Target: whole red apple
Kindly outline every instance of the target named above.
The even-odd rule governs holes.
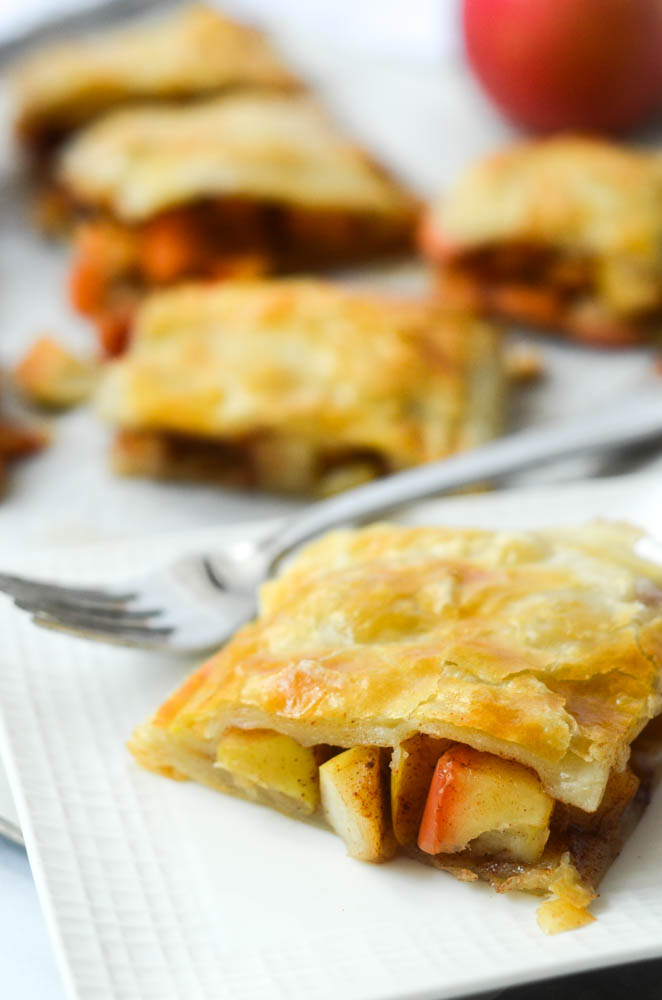
[[[482,85],[505,113],[519,123],[536,130],[575,129],[613,131],[629,128],[641,121],[662,103],[662,0],[463,0],[463,22],[468,57]]]

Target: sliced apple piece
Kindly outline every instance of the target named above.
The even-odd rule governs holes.
[[[544,790],[535,774],[520,764],[457,743],[439,759],[431,783],[419,832],[418,847],[428,854],[455,853],[468,848],[478,854],[503,854],[519,861],[530,863],[539,860],[549,835],[549,824],[554,802]]]
[[[392,833],[388,791],[387,757],[384,751],[377,747],[357,747],[343,752],[324,763],[319,770],[321,799],[323,810],[330,826],[345,842],[349,856],[363,861],[382,862],[393,856],[396,849],[395,839]]]
[[[549,826],[537,827],[531,824],[523,824],[519,826],[513,826],[503,830],[492,830],[484,833],[475,838],[469,845],[472,853],[478,856],[483,855],[487,856],[502,855],[521,862],[531,863],[537,861],[541,856],[549,836]]]
[[[54,339],[47,336],[41,338],[32,346],[15,371],[15,380],[23,392],[32,400],[40,405],[53,408],[67,408],[83,402],[91,395],[98,379],[98,367],[91,362],[83,361],[76,357]]]
[[[443,752],[449,747],[450,742],[421,734],[417,734],[405,740],[394,749],[391,761],[391,805],[393,832],[398,843],[402,845],[414,843],[417,837],[430,785],[436,765]]]
[[[218,744],[216,766],[230,786],[241,795],[294,815],[311,815],[317,809],[319,802],[319,788],[318,769],[314,748],[304,747],[288,736],[269,730],[260,729],[250,730],[231,728],[224,733]]]

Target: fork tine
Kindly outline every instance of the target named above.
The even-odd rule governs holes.
[[[17,599],[41,602],[58,601],[75,604],[79,606],[102,607],[120,607],[128,601],[136,597],[136,594],[128,591],[115,593],[96,588],[84,588],[72,587],[31,580],[17,576],[0,573],[0,591],[4,592]]]
[[[88,605],[79,603],[75,599],[70,601],[46,599],[39,596],[29,599],[15,598],[14,603],[19,609],[33,613],[43,613],[55,618],[65,617],[77,613],[86,613],[110,622],[117,621],[119,616],[126,620],[132,620],[135,624],[146,623],[148,619],[161,614],[160,609],[156,608],[141,610],[132,610],[122,605]]]
[[[161,627],[156,620],[152,625],[146,618],[137,619],[133,614],[127,614],[121,611],[110,614],[97,614],[96,611],[83,608],[72,608],[62,612],[51,612],[47,609],[30,609],[34,615],[81,628],[101,628],[113,631],[123,630],[128,628],[153,630]]]
[[[165,627],[160,628],[136,626],[129,627],[118,630],[104,626],[80,626],[44,615],[38,614],[32,616],[32,621],[38,626],[66,634],[110,643],[116,645],[138,646],[146,648],[163,648],[165,640],[171,635],[174,629]]]
[[[151,638],[155,641],[169,635],[174,631],[172,627],[155,623],[151,625],[144,621],[137,622],[134,617],[119,614],[114,617],[100,616],[83,610],[56,615],[40,611],[33,614],[33,619],[37,624],[66,630],[126,639],[137,641]]]

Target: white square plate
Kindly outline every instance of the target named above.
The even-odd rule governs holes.
[[[18,843],[23,843],[23,838],[20,829],[19,821],[16,809],[5,772],[0,763],[0,835],[4,836]]]
[[[540,932],[535,921],[536,902],[529,897],[500,897],[482,885],[467,885],[403,859],[383,866],[362,865],[346,858],[341,841],[327,831],[196,786],[172,782],[139,770],[123,747],[129,732],[188,671],[190,664],[140,652],[103,647],[37,629],[4,598],[0,602],[3,640],[0,691],[3,747],[34,873],[69,996],[78,1000],[242,1000],[332,998],[446,998],[614,963],[662,955],[662,796],[658,794],[603,885],[594,925],[550,939]],[[630,518],[654,533],[662,499],[662,481],[649,475],[566,487],[451,499],[418,506],[407,519],[513,528],[582,520],[595,515]],[[157,565],[178,552],[221,543],[228,528],[46,554],[20,562],[20,570],[63,579],[97,581],[126,576],[140,563]]]

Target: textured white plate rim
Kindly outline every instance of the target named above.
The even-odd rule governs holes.
[[[8,779],[3,768],[0,772],[0,780],[3,785],[3,793],[0,803],[0,838],[4,838],[20,846],[24,846],[24,839],[20,828],[20,824],[13,798],[10,791]]]
[[[526,509],[523,520],[529,520],[540,499],[558,498],[559,509],[569,504],[572,509],[570,520],[583,520],[584,510],[614,514],[622,507],[628,508],[636,496],[651,492],[651,486],[661,487],[659,476],[641,475],[578,485],[572,484],[551,489],[533,489],[438,501],[418,506],[416,520],[427,519],[426,511],[437,509],[444,512],[444,521],[469,523],[475,510],[477,523],[500,519],[499,508],[518,506]],[[591,969],[662,956],[662,940],[614,946],[611,941],[611,951],[584,952],[560,961],[553,943],[563,938],[553,939],[547,960],[537,960],[535,966],[494,972],[488,982],[480,972],[465,976],[460,988],[445,992],[443,983],[405,993],[398,987],[393,993],[379,992],[381,1000],[392,1000],[406,996],[411,1000],[458,996]],[[68,995],[73,1000],[87,1000],[69,957],[69,945],[61,930],[60,909],[62,902],[54,893],[51,879],[45,866],[32,806],[25,792],[25,784],[17,760],[18,746],[12,745],[3,714],[0,709],[0,750],[7,766],[11,786],[16,802],[37,887],[51,936],[55,953]],[[187,532],[169,540],[172,547],[185,549],[194,546],[197,540],[226,534],[228,527],[217,532]],[[42,559],[40,554],[21,558],[22,571],[29,572],[32,565],[37,569]],[[115,546],[104,543],[89,547],[87,554],[99,555]],[[261,527],[251,524],[246,531],[259,531]],[[489,933],[488,913],[484,933]]]
[[[57,909],[44,867],[32,821],[19,773],[8,737],[6,726],[2,711],[0,709],[0,757],[5,768],[15,805],[20,821],[20,827],[41,907],[47,927],[55,959],[66,994],[73,1000],[81,1000],[76,987],[73,971],[68,960],[66,945],[57,916]]]

